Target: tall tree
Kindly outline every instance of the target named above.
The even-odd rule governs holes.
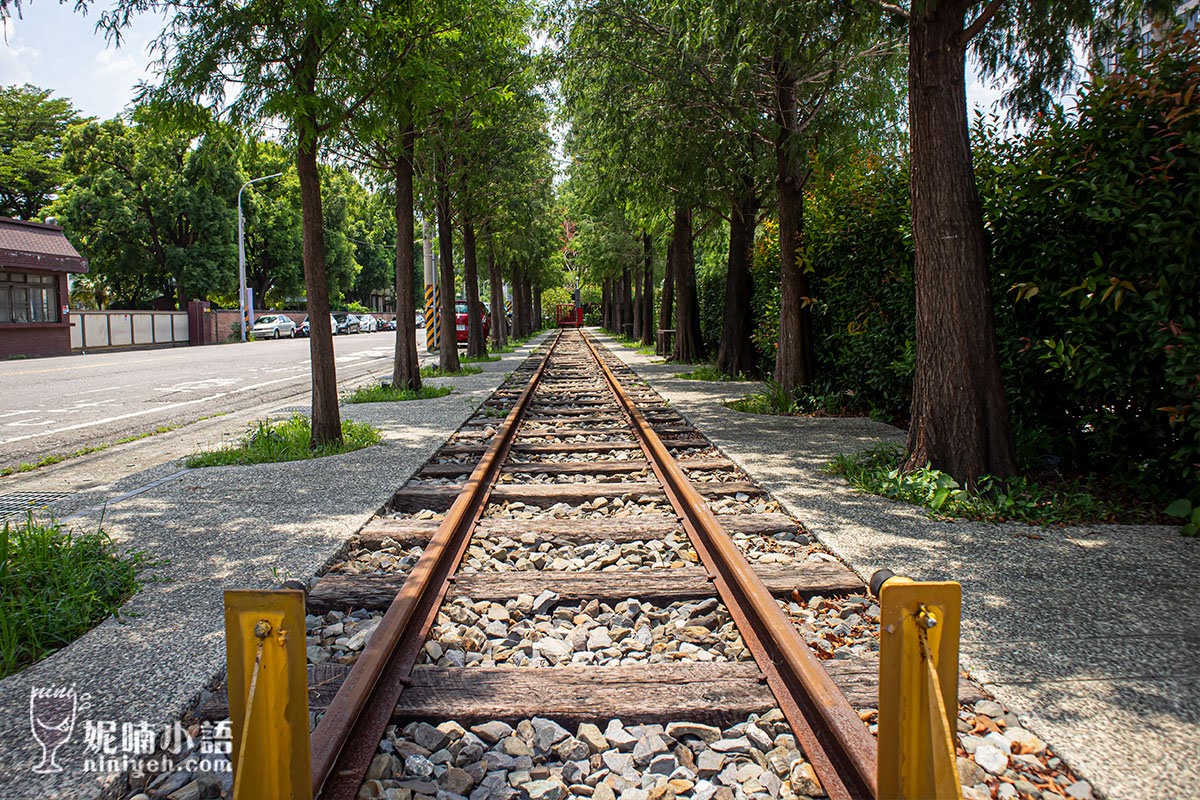
[[[733,199],[729,222],[729,245],[723,326],[716,366],[720,373],[731,376],[753,373],[755,367],[755,354],[752,338],[755,317],[749,312],[753,305],[753,276],[751,271],[752,255],[758,208],[758,201],[752,176],[744,175],[740,181],[740,186]]]
[[[984,473],[1005,477],[1016,471],[1015,450],[998,358],[987,264],[987,245],[972,165],[965,90],[966,55],[972,48],[985,75],[1012,78],[1008,101],[1015,110],[1028,112],[1043,107],[1074,79],[1074,40],[1083,35],[1102,50],[1119,29],[1110,22],[1137,18],[1143,8],[1165,3],[1118,2],[1101,6],[1088,0],[1070,0],[1054,3],[1017,3],[1004,0],[914,0],[906,6],[888,6],[908,21],[909,117],[912,168],[910,177],[916,294],[916,368],[906,467],[912,469],[930,464],[969,484]]]
[[[285,0],[250,0],[244,3],[193,4],[184,0],[121,0],[113,10],[104,13],[100,24],[117,37],[137,12],[164,8],[170,12],[164,32],[154,44],[163,64],[163,81],[152,93],[166,101],[209,101],[219,107],[233,83],[240,89],[230,106],[234,117],[250,122],[283,119],[295,144],[303,223],[302,250],[305,269],[305,290],[311,324],[310,357],[312,376],[312,446],[342,441],[329,304],[329,293],[319,159],[327,138],[387,80],[388,74],[365,75],[360,68],[366,38],[387,35],[386,26],[377,24],[389,6],[357,0],[320,0],[298,6]]]
[[[0,215],[22,219],[33,219],[43,207],[50,202],[67,177],[61,162],[63,138],[69,125],[79,121],[79,117],[70,100],[52,97],[53,91],[26,84],[0,87]]]

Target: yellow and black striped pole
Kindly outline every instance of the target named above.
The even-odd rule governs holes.
[[[436,285],[425,285],[425,304],[424,311],[427,348],[430,352],[438,349],[439,333],[437,322],[437,312],[438,294]]]
[[[424,311],[427,351],[432,352],[438,350],[440,331],[437,322],[440,316],[438,303],[440,296],[434,264],[434,258],[431,225],[426,221],[423,225],[423,258],[425,293],[425,304]]]

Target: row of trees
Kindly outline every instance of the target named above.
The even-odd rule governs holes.
[[[756,224],[769,216],[778,225],[779,271],[774,377],[787,392],[805,388],[814,380],[813,287],[805,230],[805,197],[815,174],[865,147],[891,158],[911,158],[910,197],[916,312],[915,374],[907,464],[914,468],[930,463],[968,484],[982,474],[1010,476],[1017,466],[994,332],[985,232],[972,166],[965,91],[965,58],[972,51],[983,75],[1010,79],[1009,105],[1020,114],[1043,108],[1073,79],[1073,40],[1084,37],[1103,53],[1149,2],[1021,4],[997,0],[912,0],[906,3],[750,0],[716,5],[680,0],[592,0],[573,4],[557,16],[564,109],[571,124],[570,208],[580,230],[575,256],[605,288],[607,319],[617,329],[630,321],[643,339],[648,338],[645,282],[634,278],[652,259],[654,239],[668,242],[658,327],[675,329],[674,359],[691,362],[707,357],[700,329],[694,250],[696,239],[723,225],[728,237],[724,324],[716,365],[729,376],[755,369],[750,258]]]
[[[0,118],[5,126],[0,151],[0,215],[22,218],[55,217],[90,264],[89,273],[75,280],[73,300],[83,307],[147,308],[153,305],[185,308],[189,299],[209,299],[221,305],[237,306],[236,200],[240,185],[249,178],[283,172],[281,179],[247,188],[243,200],[246,228],[247,282],[261,306],[303,306],[303,278],[300,254],[301,222],[296,176],[287,170],[292,156],[282,144],[242,132],[198,107],[179,111],[143,104],[127,116],[101,121],[80,118],[68,99],[52,98],[50,91],[27,85],[0,88]],[[367,304],[373,294],[386,293],[392,284],[390,255],[395,245],[395,225],[385,193],[373,192],[347,168],[322,165],[327,260],[333,302]]]
[[[253,0],[249,3],[204,5],[170,1],[166,27],[155,44],[161,67],[160,81],[143,89],[139,102],[166,113],[193,117],[198,104],[241,130],[259,132],[268,126],[282,127],[279,151],[260,141],[251,150],[262,170],[278,171],[282,157],[290,157],[299,201],[303,290],[312,323],[311,352],[313,445],[341,439],[328,303],[339,272],[328,232],[338,204],[329,190],[339,175],[324,164],[349,166],[388,199],[394,224],[392,270],[397,302],[397,331],[392,384],[408,388],[420,387],[414,320],[416,212],[435,222],[440,268],[442,368],[458,369],[455,325],[456,265],[462,262],[461,282],[471,308],[470,350],[479,354],[485,347],[479,322],[479,256],[484,254],[495,309],[504,308],[500,288],[506,276],[514,290],[514,327],[519,334],[530,332],[541,286],[557,283],[553,177],[547,107],[537,88],[536,67],[530,45],[530,8],[518,0],[493,3],[453,0],[415,7],[408,3],[341,0],[297,4],[284,0]],[[133,16],[162,6],[149,0],[126,0],[101,14],[100,25],[116,42]],[[184,156],[183,172],[193,163],[211,187],[229,178],[197,152],[227,146],[219,136],[206,136]],[[340,205],[366,230],[376,231],[384,215],[352,200]],[[503,313],[495,313],[495,336],[506,336]],[[93,129],[95,137],[107,135],[103,124]],[[455,254],[456,230],[462,259]]]

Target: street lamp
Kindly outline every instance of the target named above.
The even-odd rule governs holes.
[[[245,182],[238,191],[238,243],[239,265],[239,306],[241,325],[241,342],[247,341],[247,333],[248,321],[246,307],[246,279],[244,241],[244,219],[242,211],[242,194],[245,188],[252,184],[281,176],[284,173],[277,173],[261,177]]]

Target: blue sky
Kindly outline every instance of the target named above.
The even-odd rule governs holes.
[[[119,49],[107,45],[103,34],[94,31],[100,10],[95,7],[85,16],[74,11],[74,2],[62,6],[53,0],[24,0],[20,19],[14,16],[8,20],[4,39],[0,41],[0,85],[28,83],[53,90],[56,96],[69,98],[82,113],[109,119],[130,104],[135,84],[141,79],[151,77],[147,47],[162,27],[162,17],[145,15],[131,28]]]
[[[57,96],[69,98],[82,113],[108,119],[129,105],[137,81],[152,80],[151,58],[146,48],[162,28],[162,16],[148,15],[139,18],[128,32],[120,48],[113,48],[95,28],[103,2],[86,16],[73,11],[74,1],[62,6],[53,0],[24,0],[21,19],[11,18],[8,22],[5,40],[0,40],[0,85],[28,83],[53,90]],[[999,94],[968,75],[968,98],[987,110]]]

